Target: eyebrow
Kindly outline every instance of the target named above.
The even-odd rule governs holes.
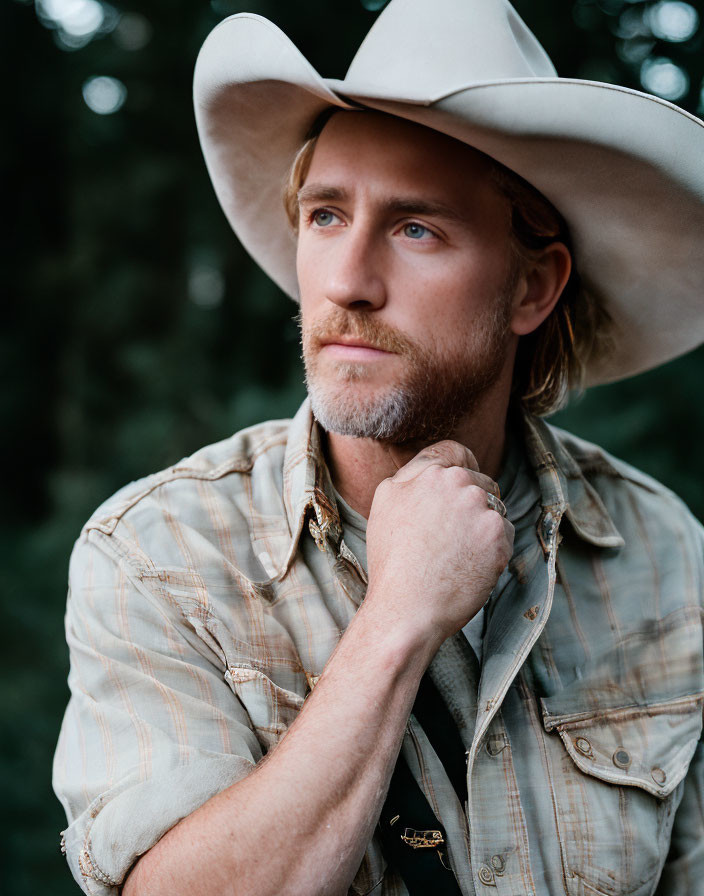
[[[438,201],[412,197],[389,197],[380,203],[381,209],[387,213],[397,213],[422,216],[439,217],[466,224],[466,217],[451,205]],[[309,185],[304,185],[297,194],[299,204],[308,204],[314,202],[349,201],[349,193],[345,190],[337,187],[314,183]]]

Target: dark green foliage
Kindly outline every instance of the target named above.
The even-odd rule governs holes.
[[[113,490],[249,423],[293,413],[304,394],[292,304],[254,267],[233,237],[216,202],[200,154],[191,109],[191,77],[197,50],[211,27],[224,16],[245,9],[273,18],[325,75],[340,78],[381,3],[374,0],[307,0],[306,4],[267,0],[173,3],[145,0],[136,7],[119,5],[118,13],[140,13],[151,27],[151,39],[140,49],[126,50],[118,28],[70,51],[58,45],[53,31],[39,22],[33,3],[7,0],[0,7],[5,138],[1,146],[7,233],[3,241],[4,321],[0,336],[3,495],[1,584],[4,673],[1,680],[0,785],[3,810],[0,863],[0,890],[8,896],[77,893],[58,848],[64,816],[50,789],[51,759],[66,698],[67,655],[62,628],[68,554],[83,521]],[[650,472],[680,493],[700,516],[704,513],[704,489],[698,467],[698,443],[704,436],[697,391],[704,374],[704,354],[700,351],[653,373],[616,386],[595,390],[559,417],[559,422]],[[639,40],[655,55],[670,57],[690,74],[690,90],[679,102],[696,113],[704,76],[703,29],[685,43],[649,42],[633,28],[632,17],[655,4],[620,0],[517,0],[516,6],[547,47],[562,75],[617,81],[638,88]],[[127,88],[126,104],[114,115],[97,115],[82,101],[82,85],[94,74],[118,78]]]

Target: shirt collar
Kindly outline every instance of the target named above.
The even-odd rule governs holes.
[[[594,546],[605,548],[623,547],[625,543],[598,493],[585,476],[585,470],[588,465],[586,455],[574,449],[582,443],[537,417],[524,413],[523,420],[526,448],[530,464],[538,476],[544,512],[553,506],[562,510],[578,536]],[[600,470],[617,478],[619,474],[601,451],[598,456]]]
[[[326,543],[337,551],[341,540],[342,528],[335,500],[332,482],[324,459],[320,428],[313,417],[310,401],[307,397],[292,421],[285,454],[283,476],[283,495],[286,515],[291,541],[279,578],[286,574],[295,555],[307,518],[309,531],[320,550],[326,550]]]
[[[522,423],[528,460],[538,479],[544,518],[555,512],[560,516],[564,513],[578,536],[594,546],[605,548],[623,547],[624,541],[597,492],[585,477],[580,461],[583,457],[568,448],[570,437],[538,418],[523,412]],[[338,552],[342,528],[334,496],[334,488],[324,459],[320,428],[313,416],[308,397],[292,420],[285,453],[283,477],[283,496],[288,527],[291,539],[278,577],[282,578],[288,570],[297,550],[307,519],[310,533],[321,551],[328,545]],[[608,473],[619,474],[600,453],[600,464]]]

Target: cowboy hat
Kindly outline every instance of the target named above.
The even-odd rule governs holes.
[[[576,263],[585,286],[600,298],[611,317],[610,352],[595,355],[587,364],[587,385],[617,380],[661,364],[697,346],[704,338],[701,297],[704,280],[704,122],[663,99],[610,84],[558,77],[548,55],[506,0],[392,0],[363,41],[343,81],[322,78],[280,29],[259,15],[239,14],[223,20],[206,38],[195,67],[194,100],[200,141],[216,194],[234,231],[253,258],[286,293],[296,300],[295,241],[281,200],[288,171],[312,124],[325,109],[375,109],[422,124],[458,139],[495,158],[535,186],[560,210],[570,226]]]

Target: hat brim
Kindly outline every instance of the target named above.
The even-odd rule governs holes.
[[[291,298],[298,299],[294,238],[281,201],[290,166],[312,123],[327,108],[369,108],[387,112],[448,134],[492,156],[536,186],[563,213],[572,231],[576,264],[586,286],[601,298],[613,321],[608,353],[596,351],[587,368],[587,385],[610,382],[650,369],[699,345],[704,339],[701,293],[704,280],[704,165],[704,124],[665,100],[624,88],[597,82],[552,78],[475,83],[422,104],[402,98],[373,96],[348,81],[324,80],[283,33],[264,18],[240,14],[222,22],[205,41],[196,66],[194,97],[201,144],[216,194],[235,233],[258,264]],[[256,63],[252,62],[251,46],[257,46]]]

